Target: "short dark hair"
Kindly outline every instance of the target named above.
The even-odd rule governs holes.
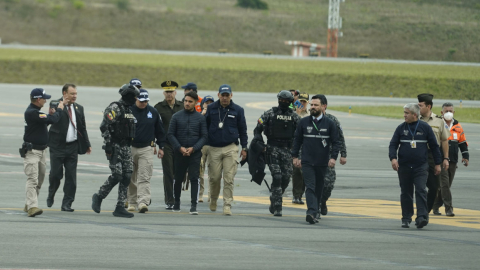
[[[320,94],[316,94],[318,95],[314,95],[311,99],[313,100],[314,99],[319,99],[321,101],[321,105],[327,105],[327,100],[325,96]]]
[[[198,101],[198,95],[195,91],[191,91],[185,94],[185,98],[186,97],[188,96],[192,98],[196,101]]]
[[[433,109],[433,101],[424,101],[425,105],[426,106],[430,105],[431,106],[430,109]]]
[[[447,102],[442,105],[442,109],[445,107],[454,107],[453,103],[449,102]]]
[[[75,85],[70,83],[66,83],[62,88],[62,95],[66,92],[67,92],[69,87],[76,88],[76,87]]]

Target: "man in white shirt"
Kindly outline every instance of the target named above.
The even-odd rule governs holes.
[[[55,194],[58,189],[65,170],[64,196],[61,207],[61,211],[73,212],[71,205],[75,199],[76,187],[76,172],[79,152],[83,155],[82,146],[87,146],[86,153],[90,154],[91,148],[86,129],[84,110],[82,106],[76,103],[77,95],[77,90],[75,85],[71,84],[65,84],[62,89],[63,100],[65,109],[60,115],[60,119],[56,124],[52,125],[49,131],[49,143],[51,168],[49,178],[49,191],[47,199],[47,206],[50,207],[54,204],[54,198]]]

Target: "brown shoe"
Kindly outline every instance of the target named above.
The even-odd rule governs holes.
[[[210,203],[210,210],[213,212],[215,212],[217,208],[217,201],[215,200],[211,200]]]
[[[41,215],[43,212],[43,210],[36,207],[33,207],[28,210],[28,217],[35,217],[37,215]]]
[[[230,206],[224,206],[223,209],[223,215],[229,216],[233,215],[232,214]]]
[[[28,213],[28,207],[26,204],[23,210],[24,212]]]

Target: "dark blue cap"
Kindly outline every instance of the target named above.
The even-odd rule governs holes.
[[[51,97],[51,95],[48,95],[46,94],[44,89],[40,88],[36,88],[32,90],[30,96],[34,99],[40,98],[45,99],[50,99]]]
[[[131,79],[129,84],[132,85],[137,86],[135,87],[140,88],[142,86],[142,82],[138,79],[136,78],[132,78],[134,79]]]
[[[204,102],[210,101],[214,102],[215,101],[214,98],[210,95],[205,96],[202,100],[202,102],[206,103]]]
[[[181,88],[186,89],[191,89],[196,91],[197,89],[197,85],[195,83],[191,82],[187,83],[186,85],[182,86],[181,87]]]
[[[149,98],[149,94],[147,90],[145,89],[140,89],[140,93],[138,97],[138,100],[142,102],[144,101],[148,101],[150,100]]]
[[[227,93],[231,94],[232,92],[231,86],[227,85],[228,84],[224,84],[219,87],[219,92],[220,94]]]

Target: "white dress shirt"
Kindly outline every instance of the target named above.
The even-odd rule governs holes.
[[[69,105],[66,106],[68,107],[67,110],[70,110],[71,110],[72,118],[72,119],[71,121],[69,117],[69,125],[66,140],[67,143],[73,142],[77,140],[77,133],[75,128],[77,125],[76,118],[76,116],[73,104]],[[72,121],[75,125],[75,127],[72,125]],[[67,118],[69,113],[68,111],[67,111]]]

